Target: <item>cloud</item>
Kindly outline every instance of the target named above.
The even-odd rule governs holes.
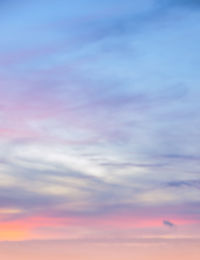
[[[170,227],[170,228],[175,226],[175,224],[170,221],[166,220],[163,220],[163,225]]]
[[[172,181],[168,183],[167,182],[167,186],[174,187],[188,187],[199,189],[200,187],[200,180],[198,179],[194,180],[182,180]]]

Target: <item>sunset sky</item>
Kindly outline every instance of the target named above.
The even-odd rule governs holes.
[[[0,0],[0,166],[0,259],[7,260],[177,260],[199,260],[200,248],[200,53],[200,0],[58,0]]]

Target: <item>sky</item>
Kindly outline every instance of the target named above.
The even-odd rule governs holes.
[[[200,248],[200,116],[200,77],[199,73],[200,59],[200,0],[79,0],[75,1],[51,0],[8,1],[0,0],[0,172],[0,257],[5,260],[59,259],[82,260],[123,260],[169,260],[199,260]]]

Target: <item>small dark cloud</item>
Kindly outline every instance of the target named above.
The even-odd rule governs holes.
[[[167,226],[168,227],[174,227],[176,225],[170,221],[166,220],[163,220],[163,225]]]
[[[200,187],[200,180],[179,180],[181,181],[177,180],[179,181],[172,181],[167,183],[167,186],[174,187],[191,187],[199,189]]]

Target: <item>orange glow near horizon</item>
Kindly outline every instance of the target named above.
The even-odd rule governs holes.
[[[114,216],[110,215],[112,216],[93,218],[89,217],[85,218],[62,218],[64,217],[55,218],[43,216],[33,216],[15,220],[11,221],[6,221],[0,222],[0,241],[5,241],[7,240],[12,241],[36,239],[50,238],[54,238],[54,232],[49,233],[45,234],[46,230],[50,229],[53,230],[63,230],[61,228],[70,229],[70,234],[69,232],[65,235],[61,233],[60,238],[71,237],[73,233],[73,228],[79,228],[82,230],[93,229],[95,230],[96,228],[105,230],[118,230],[119,232],[130,229],[137,230],[141,229],[141,230],[158,229],[163,229],[163,218],[151,218],[153,219],[122,215],[120,216]],[[196,220],[175,218],[173,220],[174,225],[181,227],[185,227],[200,223]],[[59,231],[58,233],[55,237],[59,238]],[[38,233],[39,229],[43,230]]]

